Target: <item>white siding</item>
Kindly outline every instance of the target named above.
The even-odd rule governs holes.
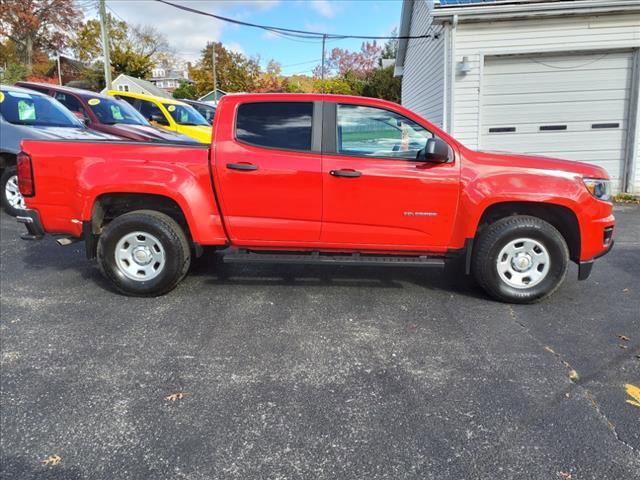
[[[410,30],[410,36],[430,34],[439,34],[438,38],[409,39],[404,64],[405,65],[402,80],[402,104],[439,126],[443,126],[444,114],[444,38],[442,27],[438,25],[432,27],[430,11],[433,3],[425,0],[416,0],[413,7]]]
[[[462,61],[463,57],[467,56],[473,69],[466,75],[456,74],[455,82],[453,132],[454,136],[471,148],[478,148],[480,116],[481,62],[483,55],[577,51],[619,49],[640,46],[640,16],[631,14],[592,16],[489,22],[467,23],[462,22],[458,24],[456,36],[455,57],[456,63]],[[407,70],[413,62],[405,61],[405,79]]]

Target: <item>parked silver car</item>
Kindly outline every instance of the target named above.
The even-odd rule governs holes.
[[[26,206],[18,188],[16,166],[16,156],[20,150],[20,143],[22,139],[28,139],[53,140],[57,139],[118,140],[118,137],[90,130],[72,114],[60,103],[49,96],[30,90],[12,86],[0,85],[0,200],[5,211],[11,215],[16,216]]]

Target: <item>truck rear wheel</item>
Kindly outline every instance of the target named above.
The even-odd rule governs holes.
[[[121,215],[109,223],[98,240],[97,257],[102,272],[113,284],[119,292],[132,296],[157,296],[169,292],[185,277],[191,261],[189,244],[182,228],[170,217],[160,212],[149,210],[139,210]]]
[[[472,270],[477,281],[489,295],[499,300],[511,303],[533,303],[549,296],[560,286],[566,275],[569,259],[569,252],[565,240],[555,227],[539,218],[528,216],[513,216],[501,219],[490,225],[481,233],[473,249]]]
[[[12,216],[18,216],[22,210],[26,209],[25,201],[19,190],[18,185],[17,169],[15,165],[13,165],[5,168],[0,178],[0,189],[2,206],[7,213]]]

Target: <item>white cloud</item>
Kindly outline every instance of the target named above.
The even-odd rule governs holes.
[[[107,5],[112,14],[114,13],[131,24],[153,26],[166,36],[171,50],[178,56],[192,62],[196,61],[200,58],[201,50],[206,47],[207,42],[219,41],[223,32],[237,28],[237,26],[216,19],[177,9],[169,5],[147,0],[107,0]],[[180,5],[206,12],[237,19],[248,20],[256,11],[262,12],[272,9],[279,4],[281,0],[240,0],[233,2],[222,0],[211,0],[207,1],[193,0],[170,0]],[[224,44],[235,51],[241,52],[242,48],[239,43],[235,42],[230,45]]]
[[[242,47],[238,42],[227,42],[229,43],[224,43],[224,46],[226,49],[236,53],[240,53],[241,54],[246,55],[245,52]]]
[[[333,4],[327,0],[309,0],[308,5],[314,10],[322,16],[328,18],[333,18],[336,13],[336,9],[334,8],[335,4]]]

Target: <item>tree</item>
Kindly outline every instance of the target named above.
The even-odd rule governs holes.
[[[217,87],[228,92],[247,92],[254,91],[261,72],[258,62],[240,53],[227,50],[220,42],[210,43],[202,50],[200,61],[190,71],[190,76],[194,82],[197,94],[201,96],[213,90],[212,55],[212,50],[215,45],[216,62]]]
[[[325,59],[324,73],[326,77],[337,75],[343,76],[350,71],[357,76],[364,77],[378,66],[382,48],[374,41],[372,42],[363,42],[359,52],[354,52],[344,49],[336,48],[332,49],[329,57]],[[322,77],[322,64],[315,66],[313,73],[315,77]]]
[[[168,51],[168,44],[166,38],[153,27],[132,26],[123,21],[115,19],[108,13],[107,22],[109,30],[111,67],[116,75],[125,74],[140,78],[147,78],[150,74],[154,64],[155,55]],[[102,58],[102,51],[100,22],[95,19],[87,21],[77,33],[69,44],[77,59],[84,62],[92,63]]]
[[[72,31],[76,30],[81,20],[81,11],[74,6],[73,0],[1,0],[0,5],[0,36],[8,38],[15,44],[18,57],[26,66],[30,70],[33,64],[34,52],[41,51],[48,53],[57,52],[64,47]]]
[[[198,97],[195,87],[191,83],[187,82],[182,82],[172,93],[173,97],[177,99],[189,99],[196,100]]]
[[[397,38],[388,39],[382,49],[381,56],[382,59],[395,59],[397,55],[398,46],[398,42]],[[398,33],[397,28],[394,28],[390,35],[393,37],[397,37]]]
[[[362,95],[372,97],[380,98],[399,103],[401,102],[401,82],[400,78],[394,76],[394,66],[390,66],[384,69],[377,69],[370,74],[363,87]]]

